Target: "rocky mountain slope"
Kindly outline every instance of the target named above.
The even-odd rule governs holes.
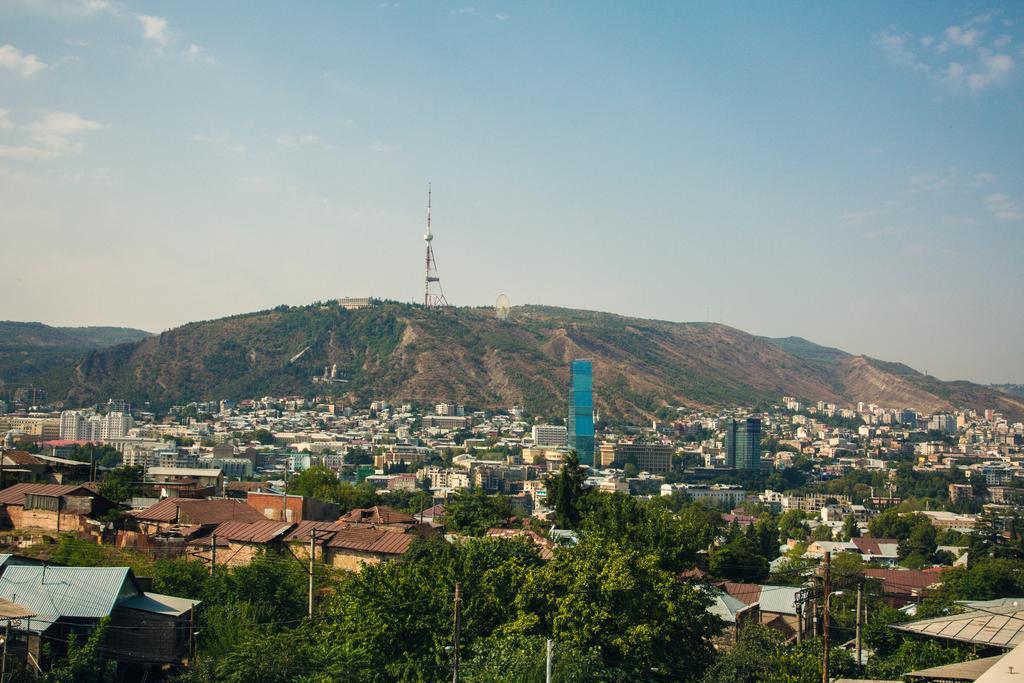
[[[361,402],[376,398],[424,402],[457,401],[476,407],[525,406],[530,413],[562,414],[571,358],[590,358],[594,361],[597,406],[605,416],[643,419],[677,406],[707,407],[775,401],[783,394],[850,405],[860,400],[930,412],[966,404],[979,409],[994,407],[1016,416],[1024,415],[1024,399],[967,382],[942,382],[900,365],[852,355],[795,338],[771,340],[713,323],[677,323],[633,318],[604,313],[536,306],[514,307],[508,321],[497,320],[490,309],[453,308],[438,310],[387,302],[350,312],[332,303],[289,307],[189,324],[139,341],[91,352],[73,366],[64,385],[55,388],[75,404],[116,396],[161,406],[193,400],[287,394],[332,394],[342,399]],[[338,382],[313,382],[336,364]]]

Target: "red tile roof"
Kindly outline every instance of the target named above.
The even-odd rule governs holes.
[[[30,483],[20,483],[0,490],[0,505],[23,505],[26,494],[33,494],[51,496],[65,496],[77,492],[89,495],[95,495],[92,491],[81,485],[40,484]]]
[[[747,605],[751,605],[760,601],[762,586],[755,584],[746,584],[727,581],[723,583],[722,588],[726,593]]]
[[[899,541],[896,539],[878,538],[862,537],[856,537],[849,540],[858,548],[861,554],[880,555],[884,555],[883,551],[880,547],[880,544],[898,545]]]
[[[931,571],[926,571],[882,568],[868,568],[864,570],[865,577],[878,579],[883,582],[883,592],[893,595],[920,595],[929,588],[941,583],[941,574]]]

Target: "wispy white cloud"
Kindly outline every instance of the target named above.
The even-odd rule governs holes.
[[[115,12],[116,8],[112,3],[107,0],[82,0],[82,7],[88,12]]]
[[[23,78],[32,78],[48,66],[43,62],[34,54],[26,54],[16,47],[10,44],[0,45],[0,68],[6,69]]]
[[[224,134],[217,135],[199,134],[192,134],[189,139],[193,142],[210,145],[234,154],[245,154],[248,148],[243,144]]]
[[[872,240],[895,238],[901,236],[905,233],[905,229],[901,226],[895,225],[885,225],[880,228],[868,231],[863,234],[864,238]]]
[[[499,13],[495,15],[496,20],[504,22],[508,20],[510,18],[508,14]]]
[[[992,216],[1000,220],[1004,220],[1017,221],[1024,220],[1024,209],[1016,202],[1006,195],[1001,193],[993,193],[985,197],[983,201],[986,207]]]
[[[107,127],[103,124],[85,118],[76,113],[57,111],[44,111],[40,117],[28,125],[17,127],[8,116],[8,111],[4,110],[0,115],[0,127],[8,130],[17,129],[27,136],[27,140],[20,144],[0,146],[0,157],[23,160],[49,160],[66,154],[81,152],[83,145],[77,139],[80,135]]]
[[[169,43],[169,38],[167,34],[168,24],[167,19],[159,16],[143,15],[136,15],[136,17],[143,27],[143,35],[145,39],[153,41],[157,43],[161,46],[165,46]]]
[[[999,179],[995,174],[988,172],[980,172],[974,174],[973,179],[968,184],[972,187],[980,187],[994,182]]]
[[[390,152],[394,150],[393,146],[380,141],[375,141],[372,145],[372,151],[379,153],[386,153]]]
[[[0,130],[8,130],[13,129],[14,125],[13,121],[9,118],[10,110],[8,109],[0,109]]]
[[[473,6],[464,6],[456,9],[450,10],[450,14],[455,15],[473,15],[477,14],[477,8]]]
[[[875,213],[872,211],[848,211],[839,215],[839,220],[845,224],[853,226],[858,225],[862,225],[868,221]]]
[[[986,28],[992,21],[991,15],[983,14],[974,17],[965,23],[946,27],[939,40],[929,35],[918,38],[891,25],[875,36],[876,42],[892,63],[917,73],[923,73],[935,83],[953,92],[977,94],[1008,81],[1016,68],[1015,58],[1004,49],[1014,40],[1011,34],[1002,34],[990,39]]]
[[[910,35],[899,33],[895,26],[890,26],[875,36],[875,41],[879,45],[890,61],[899,66],[913,70],[927,72],[931,68],[928,64],[921,60],[918,54],[912,46],[912,41]]]
[[[216,60],[208,54],[205,48],[197,44],[193,43],[183,52],[184,57],[189,61],[195,63],[213,64]]]
[[[320,145],[321,141],[320,137],[314,134],[282,134],[277,137],[276,141],[278,145],[286,147],[296,147],[316,145]]]

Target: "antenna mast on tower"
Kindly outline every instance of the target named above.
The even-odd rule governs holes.
[[[427,230],[424,239],[426,243],[425,284],[424,306],[428,308],[449,306],[444,294],[440,282],[432,246],[433,235],[431,229],[431,202],[432,194],[431,187],[428,183],[428,200],[426,224]],[[436,282],[436,288],[431,285]]]

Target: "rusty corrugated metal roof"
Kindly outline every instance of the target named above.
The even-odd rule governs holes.
[[[417,537],[415,535],[375,529],[366,529],[348,528],[337,532],[326,544],[328,547],[345,549],[371,553],[394,554],[403,554]]]
[[[226,499],[192,499],[172,497],[166,498],[147,508],[129,513],[137,519],[158,522],[178,522],[186,524],[217,524],[227,521],[241,521],[250,522],[261,521],[265,518],[258,510],[241,501]]]
[[[334,532],[343,530],[349,528],[347,524],[342,522],[327,522],[321,521],[307,520],[298,523],[295,528],[285,535],[283,540],[287,542],[298,542],[308,541],[310,536],[311,531],[315,530],[319,532]],[[319,534],[321,542],[329,539],[327,533]]]
[[[216,535],[218,539],[240,542],[265,543],[276,539],[293,527],[292,523],[263,520],[254,522],[226,521],[217,526],[212,533]]]
[[[0,504],[7,505],[7,504],[20,505],[24,504],[25,495],[30,494],[53,496],[65,496],[82,489],[89,490],[81,485],[42,484],[28,483],[20,483],[0,490]]]

